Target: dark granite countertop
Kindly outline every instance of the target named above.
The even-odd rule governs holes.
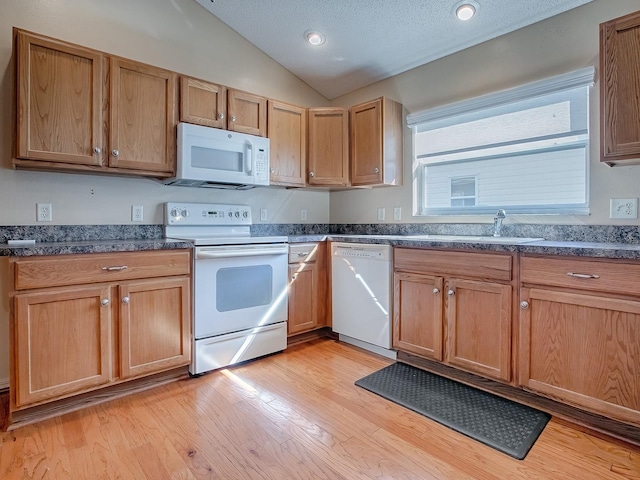
[[[513,244],[503,239],[493,240],[489,237],[480,241],[466,240],[462,238],[453,240],[444,235],[439,239],[437,235],[416,236],[390,235],[348,235],[328,234],[326,235],[292,235],[288,237],[290,243],[296,243],[328,240],[339,242],[377,244],[388,244],[394,246],[425,248],[441,248],[465,250],[506,252],[517,252],[533,254],[559,255],[627,259],[640,259],[640,244],[612,243],[586,242],[575,241],[539,240],[521,243],[515,239]],[[495,241],[501,243],[491,243]]]
[[[49,255],[96,253],[125,252],[169,249],[190,248],[193,246],[191,242],[163,239],[158,239],[91,240],[79,241],[45,242],[37,242],[34,244],[18,246],[10,245],[6,243],[0,245],[0,256],[15,256],[22,257],[26,256]]]
[[[577,241],[537,240],[523,243],[515,237],[496,239],[489,237],[473,237],[442,235],[383,235],[367,234],[355,235],[333,234],[302,234],[300,235],[288,235],[288,242],[293,243],[313,242],[326,240],[340,242],[376,244],[385,244],[396,246],[422,248],[444,248],[448,249],[505,252],[517,252],[533,254],[559,255],[640,260],[640,244],[587,242]],[[0,256],[25,256],[120,252],[186,248],[194,246],[190,242],[160,238],[152,239],[122,239],[67,241],[39,242],[29,245],[17,246],[0,243]]]

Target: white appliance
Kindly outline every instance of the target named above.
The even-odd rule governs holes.
[[[340,340],[393,359],[398,355],[391,348],[390,300],[391,296],[392,254],[391,246],[333,242],[331,246],[332,270],[332,314],[333,330],[338,333]]]
[[[165,203],[165,237],[194,242],[192,345],[193,356],[189,371],[194,375],[283,350],[287,347],[287,311],[288,251],[287,236],[255,237],[250,236],[251,208],[245,205],[178,203]]]
[[[177,163],[176,176],[165,180],[164,184],[184,186],[227,188],[251,188],[258,185],[269,186],[269,139],[262,137],[219,129],[184,123],[179,123],[177,131]]]

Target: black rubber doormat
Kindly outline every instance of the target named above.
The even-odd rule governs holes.
[[[551,417],[546,413],[448,379],[403,363],[395,363],[354,382],[359,386],[429,418],[511,456],[520,460],[524,459]]]

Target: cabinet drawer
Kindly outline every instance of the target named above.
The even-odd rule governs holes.
[[[506,281],[510,281],[512,277],[512,256],[503,254],[477,253],[395,248],[394,253],[394,266],[395,270],[451,276],[481,278],[487,278]]]
[[[318,243],[303,243],[299,244],[289,244],[289,263],[311,263],[316,261],[319,245]]]
[[[590,260],[556,257],[551,258],[521,257],[521,283],[555,286],[583,290],[598,291],[619,294],[628,294],[636,296],[640,295],[640,264],[611,262],[612,261]]]
[[[191,265],[191,249],[171,250],[98,254],[88,254],[34,257],[14,259],[14,284],[16,290],[117,281],[131,279],[146,278],[189,274]]]

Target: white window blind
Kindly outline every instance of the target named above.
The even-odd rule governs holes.
[[[513,213],[561,213],[588,214],[589,88],[593,83],[593,67],[585,69],[477,98],[409,115],[406,122],[413,128],[415,152],[414,181],[415,214],[421,215],[495,213],[496,208],[504,208]]]

